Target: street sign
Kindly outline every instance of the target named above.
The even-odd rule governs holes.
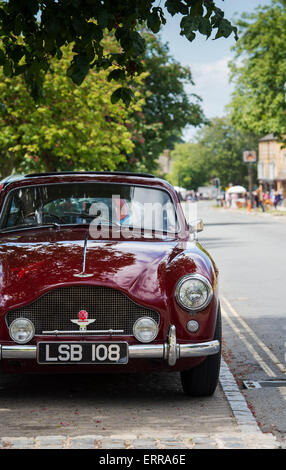
[[[253,184],[253,167],[252,163],[256,163],[256,152],[252,150],[247,150],[243,152],[243,162],[249,164],[248,171],[249,169],[249,196],[248,209],[250,212],[253,205],[253,196],[252,192]]]
[[[246,163],[255,163],[256,161],[256,153],[255,151],[247,150],[243,152],[243,161]]]

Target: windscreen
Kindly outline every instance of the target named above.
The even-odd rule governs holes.
[[[168,192],[160,189],[134,185],[105,183],[63,183],[59,184],[52,184],[22,187],[11,191],[6,198],[0,221],[2,230],[41,226],[46,225],[72,225],[93,224],[172,232],[178,232],[178,226],[175,208],[171,198]]]

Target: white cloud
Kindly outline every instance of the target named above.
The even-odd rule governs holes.
[[[229,74],[228,63],[232,57],[223,57],[223,58],[213,62],[192,64],[191,68],[196,87],[204,92],[211,92],[214,85],[217,88],[223,88],[228,85]]]

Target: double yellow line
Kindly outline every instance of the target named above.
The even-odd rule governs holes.
[[[281,364],[279,360],[271,350],[264,344],[250,327],[241,317],[239,314],[225,297],[221,295],[221,309],[223,317],[237,335],[241,341],[246,347],[261,367],[269,377],[276,377],[277,375],[272,368],[270,367],[256,350],[253,346],[259,346],[263,352],[267,355],[271,362],[271,367],[274,364],[284,375],[286,373],[286,369],[285,365]],[[245,332],[254,340],[252,345],[247,338]],[[241,330],[233,320],[234,317],[242,328]],[[228,314],[231,313],[232,317]]]

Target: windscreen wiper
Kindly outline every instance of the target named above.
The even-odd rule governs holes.
[[[4,233],[12,231],[19,231],[31,229],[47,227],[54,227],[58,229],[62,227],[63,226],[55,222],[50,222],[52,223],[44,224],[31,224],[22,226],[12,227],[7,227],[3,229],[0,230],[0,233]]]

